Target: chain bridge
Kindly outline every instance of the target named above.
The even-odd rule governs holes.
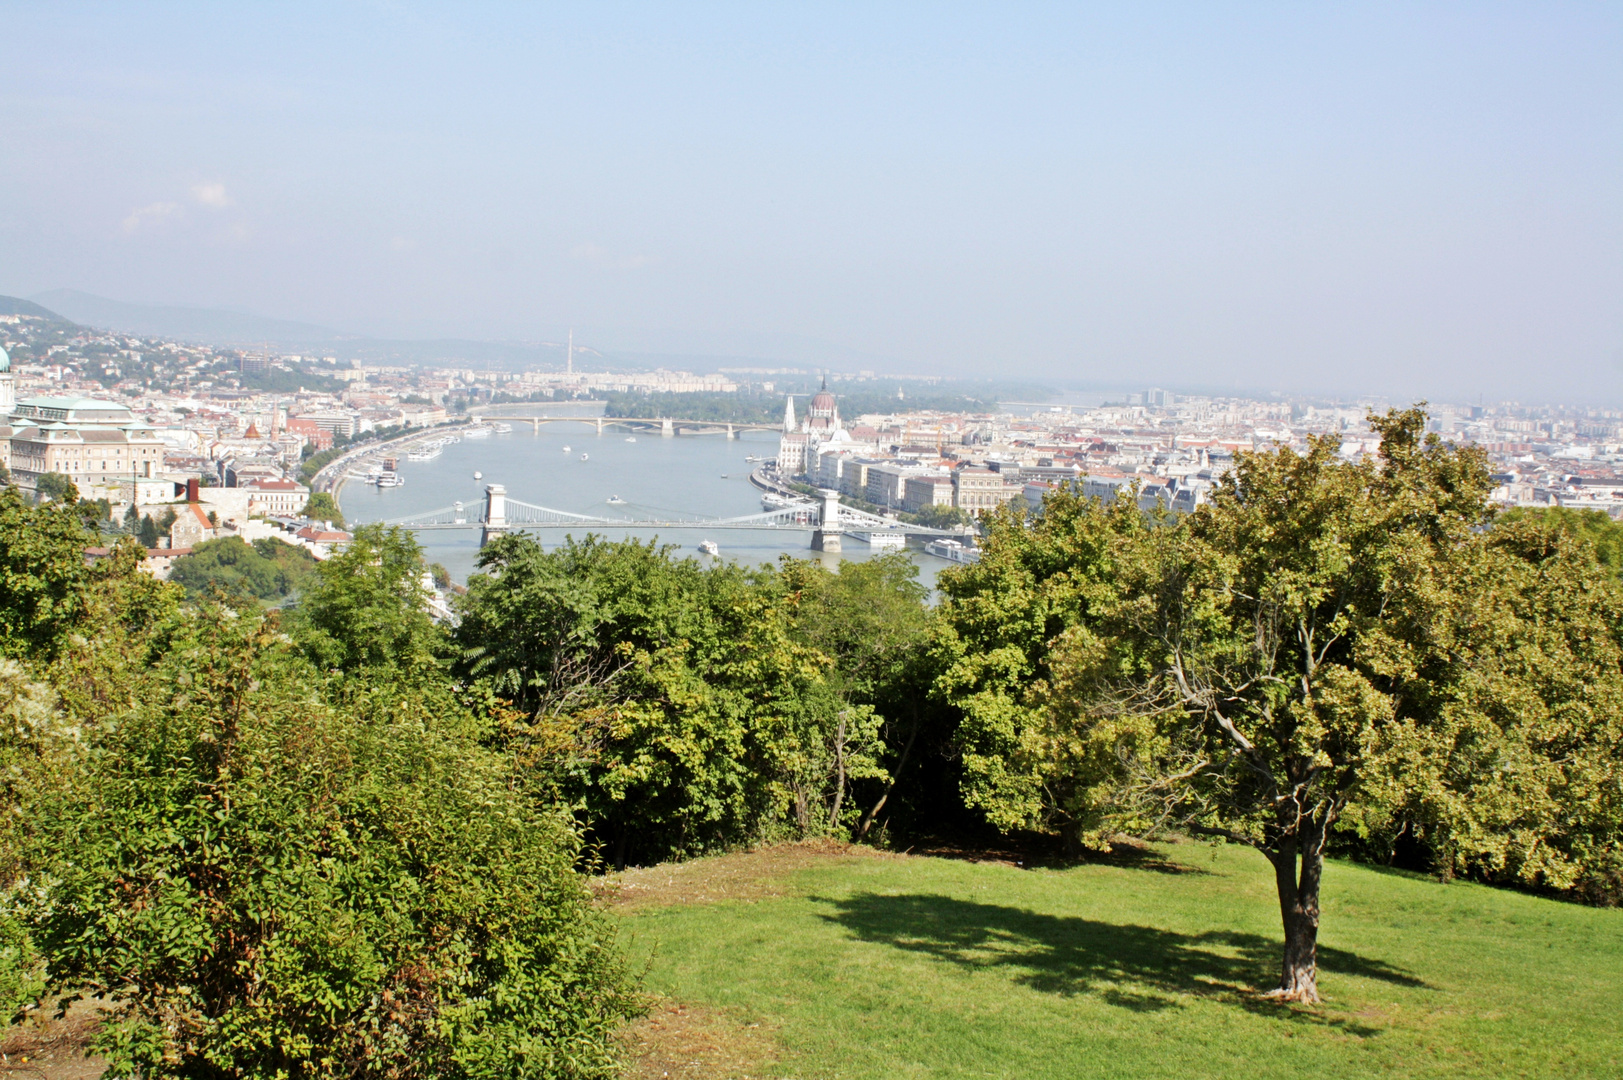
[[[681,435],[720,435],[730,440],[747,431],[781,431],[781,422],[714,421],[659,417],[622,417],[530,414],[490,411],[479,414],[483,419],[533,425],[533,433],[538,435],[543,424],[579,424],[595,427],[597,433],[602,434],[606,427],[617,427],[630,431],[657,433],[666,437]]]
[[[962,537],[962,532],[903,523],[839,504],[837,492],[823,491],[821,501],[807,500],[759,513],[726,518],[666,512],[653,518],[581,514],[540,506],[509,498],[503,484],[487,484],[484,504],[460,504],[384,522],[415,530],[480,529],[482,545],[501,533],[561,528],[588,529],[669,529],[811,531],[811,548],[822,551],[841,551],[841,537],[845,532],[901,538],[911,536]]]

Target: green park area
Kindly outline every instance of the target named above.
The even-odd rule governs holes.
[[[781,848],[626,873],[617,892],[626,939],[645,964],[655,1005],[631,1032],[641,1076],[943,1078],[1602,1077],[1623,1071],[1623,1035],[1617,1024],[1617,988],[1623,985],[1623,914],[1472,884],[1331,860],[1319,957],[1323,1003],[1312,1008],[1266,1002],[1257,992],[1277,981],[1279,924],[1270,869],[1253,851],[1184,841],[1110,861],[1020,867],[1013,853],[948,858]]]
[[[77,503],[0,490],[0,997],[10,1020],[0,1058],[44,1080],[264,1077],[286,1080],[608,1080],[612,1078],[1618,1076],[1623,967],[1623,598],[1616,522],[1590,515],[1499,513],[1481,450],[1444,443],[1417,409],[1372,416],[1381,454],[1346,461],[1335,436],[1239,458],[1208,504],[1182,518],[1057,490],[1036,513],[1015,506],[981,517],[980,561],[942,573],[931,598],[901,553],[832,567],[787,557],[767,567],[688,559],[654,541],[493,537],[448,618],[428,607],[423,551],[404,529],[366,524],[324,561],[274,542],[204,544],[157,581],[136,537],[87,562],[97,537]]]

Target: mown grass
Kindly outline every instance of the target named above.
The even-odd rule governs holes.
[[[751,1075],[814,1077],[1205,1077],[1528,1076],[1623,1076],[1623,912],[1586,908],[1521,894],[1334,863],[1326,871],[1320,986],[1328,1001],[1316,1009],[1275,1006],[1256,996],[1275,980],[1279,932],[1268,868],[1253,852],[1185,843],[1168,849],[1167,861],[1034,869],[936,858],[841,855],[791,860],[777,889],[694,903],[650,898],[624,908],[628,940],[648,964],[649,990],[774,1037],[777,1052]],[[757,872],[771,876],[779,863],[760,856]]]

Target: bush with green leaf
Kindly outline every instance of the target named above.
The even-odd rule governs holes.
[[[845,798],[853,778],[883,778],[880,720],[869,705],[844,699],[828,675],[832,660],[792,632],[792,598],[779,589],[760,587],[734,565],[703,567],[648,542],[570,541],[551,554],[526,535],[508,535],[486,547],[461,608],[459,673],[515,710],[504,734],[508,745],[566,800],[575,804],[618,864],[694,853],[776,835],[845,832],[859,813]]]
[[[58,988],[109,997],[117,1007],[96,1042],[117,1076],[586,1077],[615,1075],[610,1034],[634,1005],[611,933],[574,868],[581,851],[569,821],[534,808],[503,759],[479,748],[472,719],[458,710],[399,708],[385,719],[332,705],[323,683],[269,617],[208,606],[181,614],[155,637],[160,654],[111,700],[84,702],[85,751],[32,798],[27,855],[46,894],[32,909],[32,936]]]
[[[210,595],[217,590],[227,595],[249,596],[262,601],[281,601],[302,589],[314,571],[316,560],[304,549],[273,538],[260,539],[249,544],[237,536],[202,542],[192,549],[192,553],[174,561],[169,580],[185,588],[188,596],[195,599]]]

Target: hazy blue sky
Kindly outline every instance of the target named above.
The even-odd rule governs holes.
[[[894,370],[1132,380],[1165,384],[1606,401],[1623,398],[1623,4],[877,4],[423,5],[327,2],[314,5],[0,3],[0,291],[19,296],[65,286],[126,300],[227,307],[373,334],[535,338],[575,325],[578,338],[610,347],[814,358],[850,349]]]

